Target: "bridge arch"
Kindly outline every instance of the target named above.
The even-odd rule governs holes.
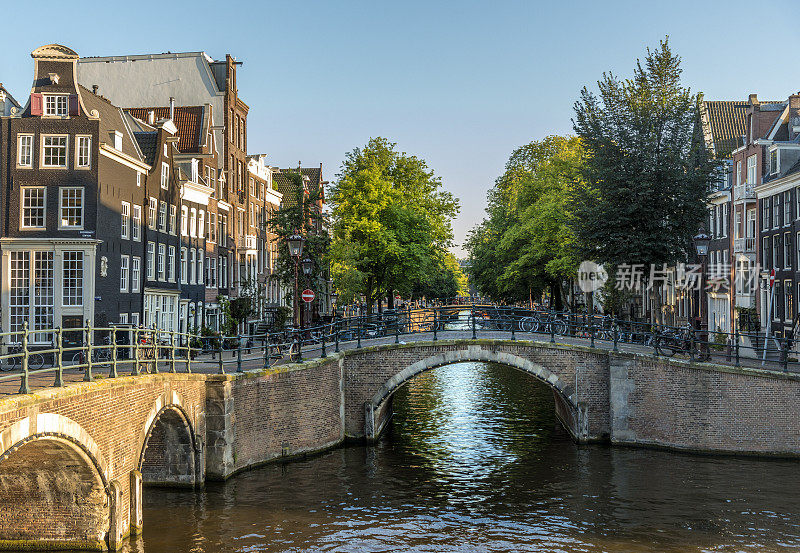
[[[443,366],[463,362],[492,362],[515,368],[532,375],[549,386],[554,391],[557,415],[567,429],[575,438],[583,439],[588,432],[585,427],[586,418],[574,395],[574,386],[562,380],[558,375],[541,365],[530,360],[511,353],[487,349],[477,346],[469,346],[465,349],[447,351],[419,360],[404,368],[386,381],[365,405],[365,421],[364,436],[369,441],[373,441],[379,437],[388,418],[386,411],[389,405],[389,401],[396,391],[415,376],[432,369]]]
[[[0,433],[0,505],[15,505],[0,517],[0,542],[7,548],[19,547],[23,549],[33,541],[42,542],[54,548],[106,548],[109,542],[114,542],[118,533],[117,514],[118,484],[109,480],[108,467],[96,443],[79,424],[64,416],[52,413],[41,413],[33,417],[27,417],[14,423]]]
[[[186,411],[182,397],[174,391],[169,394],[162,394],[155,402],[144,424],[138,466],[143,485],[186,486],[191,487],[202,482],[202,462],[200,449],[190,415]]]

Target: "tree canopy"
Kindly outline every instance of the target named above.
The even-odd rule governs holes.
[[[494,298],[509,301],[522,301],[541,294],[545,289],[550,290],[556,301],[560,301],[560,282],[574,275],[578,263],[571,226],[570,197],[580,177],[584,151],[580,140],[573,137],[551,136],[539,141],[532,142],[515,150],[506,164],[505,172],[496,181],[488,196],[487,216],[469,235],[466,246],[469,253],[470,275],[479,292]]]
[[[397,151],[396,145],[383,138],[372,138],[364,148],[357,148],[347,154],[336,182],[330,187],[329,202],[332,207],[333,235],[330,253],[331,274],[343,302],[349,302],[360,295],[365,295],[369,304],[384,294],[388,295],[391,306],[394,291],[407,295],[446,266],[442,260],[453,241],[451,219],[458,213],[459,203],[451,194],[441,189],[441,181],[423,160]]]

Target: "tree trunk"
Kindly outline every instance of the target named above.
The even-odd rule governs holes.
[[[389,291],[388,289],[387,304],[387,308],[392,310],[395,308],[394,301],[394,291],[390,289]]]

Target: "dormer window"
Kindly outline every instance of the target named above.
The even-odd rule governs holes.
[[[165,143],[163,146],[163,150],[164,152],[163,154],[165,158],[168,158],[169,153],[168,150],[168,144]]]
[[[122,142],[123,136],[121,132],[115,130],[110,132],[110,137],[113,148],[118,151],[122,151]]]
[[[49,116],[67,116],[69,112],[69,95],[44,95],[44,115]]]
[[[770,174],[775,174],[779,172],[779,154],[777,149],[770,151]]]

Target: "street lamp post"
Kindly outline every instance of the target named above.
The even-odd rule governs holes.
[[[294,263],[294,323],[295,327],[300,327],[299,306],[298,277],[299,259],[302,253],[304,242],[304,238],[296,231],[287,238],[287,244],[289,249],[289,253]]]
[[[707,333],[708,327],[707,300],[703,297],[706,286],[706,261],[711,238],[705,231],[702,225],[699,229],[698,234],[693,237],[693,241],[696,249],[696,253],[701,263],[701,276],[700,289],[698,293],[700,318],[700,339],[703,344],[702,348],[704,353],[708,351],[708,337]]]
[[[303,273],[306,277],[310,276],[313,270],[313,262],[308,256],[302,262]],[[304,312],[308,311],[307,307],[309,306],[308,302],[304,302]],[[301,328],[303,328],[303,322],[301,317]],[[307,316],[306,319],[310,319]]]

